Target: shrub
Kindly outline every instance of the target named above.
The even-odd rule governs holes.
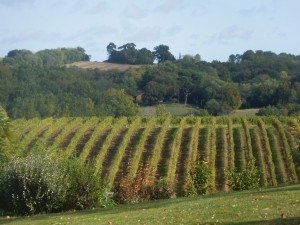
[[[104,189],[101,184],[100,176],[95,175],[95,168],[91,165],[84,165],[80,159],[73,158],[71,159],[67,159],[63,161],[62,165],[66,170],[66,176],[65,187],[67,190],[66,197],[64,205],[64,210],[75,209],[81,209],[94,207],[98,206],[104,199]]]
[[[169,198],[174,195],[174,191],[167,182],[165,178],[163,178],[157,183],[155,183],[155,179],[151,176],[147,176],[148,172],[147,169],[141,168],[137,173],[135,178],[130,175],[130,173],[122,178],[115,187],[115,201],[119,203],[134,203],[152,200]]]
[[[258,112],[255,114],[258,116],[286,116],[288,113],[287,109],[284,108],[280,109],[274,106],[268,106],[266,107],[260,108]]]
[[[244,168],[239,172],[235,171],[231,172],[227,172],[225,173],[227,177],[229,182],[229,186],[235,191],[246,190],[255,188],[259,187],[260,179],[260,175],[258,170],[255,166],[255,164],[254,160],[251,160],[245,168]]]
[[[42,155],[31,155],[27,157],[15,159],[5,164],[0,181],[0,198],[3,203],[3,209],[7,211],[19,214],[33,214],[45,212],[55,212],[73,209],[78,209],[99,206],[103,192],[98,178],[93,174],[93,170],[89,167],[85,167],[77,160],[72,159],[68,160],[55,159]]]
[[[170,114],[167,110],[165,106],[165,105],[160,104],[156,106],[155,109],[155,115],[158,116],[169,116]]]
[[[202,194],[206,194],[207,191],[209,187],[208,186],[209,179],[211,178],[211,172],[209,169],[207,164],[203,161],[199,161],[194,165],[192,166],[189,172],[189,182],[188,189],[187,193],[191,195],[195,195],[196,194],[200,195]]]
[[[195,114],[193,115],[202,117],[209,116],[210,115],[208,111],[206,110],[208,109],[199,109],[193,113]]]
[[[151,198],[152,200],[165,199],[171,198],[175,194],[173,189],[171,187],[167,182],[166,178],[164,177],[159,180],[159,181],[154,187],[151,194]]]
[[[4,167],[1,179],[0,194],[1,195],[0,199],[3,200],[5,208],[3,209],[20,214],[32,214],[36,213],[56,211],[61,209],[66,195],[66,190],[64,186],[65,170],[59,166],[59,162],[48,157],[34,156],[27,156],[29,157],[15,159],[7,163]]]

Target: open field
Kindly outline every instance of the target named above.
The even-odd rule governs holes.
[[[281,225],[288,224],[296,225],[300,224],[300,184],[287,186],[250,191],[211,194],[209,195],[196,197],[172,199],[129,205],[121,205],[110,208],[97,209],[63,213],[57,214],[51,214],[28,217],[10,218],[0,217],[0,224],[5,224],[22,225],[29,224],[33,225],[56,224],[70,224],[74,225],[91,224],[108,225],[106,224],[117,225],[134,225],[187,224],[218,224],[273,225]]]
[[[170,104],[163,104],[165,107],[167,112],[171,114],[169,115],[176,116],[184,116],[193,114],[197,109],[194,107],[190,105],[179,104],[177,103],[174,103]],[[156,106],[144,106],[146,107],[141,107],[140,115],[143,116],[155,116],[155,112]]]
[[[84,61],[81,61],[70,64],[65,65],[68,67],[74,66],[85,69],[98,69],[106,71],[108,70],[112,70],[125,71],[131,69],[137,69],[141,67],[141,65],[137,65],[121,64],[112,63],[102,62],[92,62]]]
[[[260,110],[258,109],[245,109],[241,110],[236,110],[229,114],[229,116],[234,117],[239,117],[246,116],[248,117],[255,116],[255,114]]]
[[[61,149],[51,154],[60,154],[64,157],[74,156],[79,157],[86,163],[90,162],[94,164],[96,172],[111,184],[118,184],[124,176],[131,175],[134,179],[142,170],[149,171],[144,175],[158,183],[164,177],[177,196],[185,195],[188,182],[189,171],[195,161],[200,160],[208,163],[212,175],[209,182],[211,192],[222,192],[228,190],[224,169],[230,171],[243,169],[251,159],[255,159],[255,163],[261,174],[261,186],[275,186],[279,184],[288,184],[298,182],[300,174],[299,165],[292,157],[292,151],[296,149],[299,138],[300,127],[298,118],[290,117],[277,118],[273,117],[190,117],[151,117],[115,118],[107,117],[99,118],[95,117],[87,118],[80,117],[73,118],[17,120],[13,122],[21,147],[28,153],[36,146],[43,146],[52,149]]]

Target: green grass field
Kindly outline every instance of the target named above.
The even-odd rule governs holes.
[[[162,104],[166,107],[166,111],[170,113],[173,116],[184,116],[193,114],[193,113],[198,110],[195,107],[188,105],[174,103],[170,104]],[[155,110],[156,106],[144,106],[146,107],[141,107],[140,115],[143,116],[155,116]]]
[[[281,187],[276,187],[251,191],[235,192],[214,194],[197,197],[171,199],[130,205],[121,205],[109,208],[98,209],[54,214],[50,214],[27,217],[4,217],[0,218],[0,224],[12,224],[21,225],[30,224],[34,225],[43,224],[94,224],[105,225],[128,224],[132,225],[145,224],[149,225],[164,224],[241,224],[268,225],[295,224],[300,224],[300,184]],[[283,213],[286,218],[280,218]]]
[[[229,114],[230,117],[249,117],[257,115],[255,114],[260,110],[258,109],[243,109],[241,110],[236,110]]]

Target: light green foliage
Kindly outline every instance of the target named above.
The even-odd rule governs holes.
[[[61,208],[66,194],[65,183],[64,184],[65,169],[60,167],[58,160],[53,160],[48,157],[34,156],[30,156],[26,158],[18,158],[13,160],[5,165],[1,181],[1,198],[6,204],[2,206],[7,210],[22,214],[31,214],[43,212],[48,212],[58,210]]]
[[[94,169],[91,167],[85,167],[79,160],[73,159],[55,159],[43,154],[31,155],[24,158],[20,158],[14,159],[6,164],[1,175],[0,184],[0,197],[2,205],[0,207],[7,211],[19,214],[33,214],[47,212],[54,212],[73,209],[78,209],[89,208],[99,206],[103,197],[103,190],[99,178],[94,175]]]
[[[134,103],[132,97],[126,94],[125,90],[118,90],[113,88],[104,92],[102,95],[100,107],[101,107],[103,111],[105,116],[109,116],[109,115],[117,117],[126,116],[134,116],[138,114],[139,110],[139,109],[138,105]]]
[[[9,147],[12,137],[12,133],[11,128],[12,130],[11,124],[7,115],[4,109],[0,106],[0,162],[8,158],[10,153]]]
[[[190,182],[189,187],[188,194],[192,194],[192,195],[196,194],[200,195],[202,194],[206,194],[208,189],[209,181],[211,178],[211,171],[208,166],[206,162],[202,161],[197,161],[191,168],[189,171],[189,176]]]
[[[171,114],[169,113],[168,113],[166,108],[165,105],[160,104],[156,106],[155,111],[155,115],[158,116],[167,116]]]
[[[229,181],[229,185],[232,189],[233,190],[238,191],[251,189],[259,187],[260,181],[260,175],[258,170],[255,166],[254,160],[251,160],[245,168],[241,169],[240,173],[236,171],[232,172],[226,172],[226,175]]]

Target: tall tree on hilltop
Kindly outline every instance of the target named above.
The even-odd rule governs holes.
[[[165,45],[160,44],[162,45],[157,46],[154,48],[154,52],[153,53],[159,64],[160,63],[168,60],[170,61],[174,61],[175,59],[175,58],[171,53],[169,50],[169,46]]]

